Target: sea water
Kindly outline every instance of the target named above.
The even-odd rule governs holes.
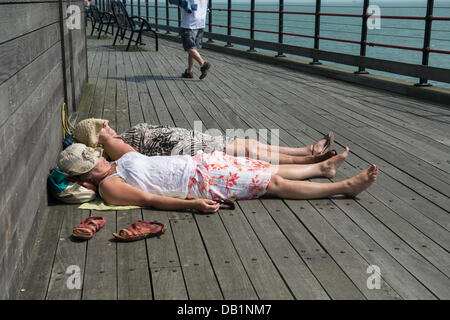
[[[369,4],[378,6],[381,14],[379,28],[368,29],[367,41],[386,44],[423,48],[425,20],[415,20],[383,19],[382,16],[412,16],[425,17],[427,0],[372,0]],[[324,37],[361,41],[361,18],[349,17],[321,16],[320,35]],[[371,57],[409,63],[422,64],[422,51],[405,50],[383,47],[367,46],[366,55]],[[284,32],[307,35],[314,35],[314,15],[284,14]],[[362,14],[363,10],[363,0],[322,0],[322,12],[331,13]],[[450,51],[450,21],[432,21],[431,48]],[[359,55],[360,51],[359,44],[320,40],[320,49],[330,51]],[[278,31],[278,23],[279,19],[277,13],[255,13],[255,29],[271,31]],[[284,11],[297,12],[315,12],[315,1],[305,0],[284,0]],[[296,36],[284,35],[282,43],[310,48],[314,47],[314,39]],[[232,27],[250,28],[250,12],[232,12]],[[430,53],[429,65],[444,68],[450,68],[450,54]],[[435,0],[434,16],[443,17],[450,17],[450,0]],[[255,10],[272,11],[278,11],[279,7],[278,1],[268,0],[255,0]],[[212,24],[227,25],[227,11],[213,11]],[[255,40],[278,42],[278,34],[255,32]],[[250,0],[232,0],[232,9],[245,10],[250,10]],[[382,75],[417,83],[417,79],[368,69],[370,73]],[[141,15],[146,16],[145,0],[133,0],[134,5],[134,14],[138,14],[137,3],[141,4]],[[232,29],[231,35],[250,39],[250,31]],[[227,8],[227,0],[212,0],[212,8]],[[176,8],[170,8],[169,13],[169,19],[177,19],[178,15]],[[155,8],[149,7],[149,21],[155,23]],[[213,27],[211,32],[226,34],[228,29],[220,27]],[[356,67],[321,61],[324,64],[342,67],[354,70]],[[166,8],[158,8],[158,18],[166,18]],[[450,84],[430,81],[434,85],[450,88]],[[178,27],[177,21],[170,21],[169,25]],[[157,6],[165,6],[166,1],[159,1]],[[149,5],[155,5],[155,0],[148,0]],[[159,19],[158,24],[166,24],[165,20]]]

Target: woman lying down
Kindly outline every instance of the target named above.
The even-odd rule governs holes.
[[[272,162],[275,158],[282,164],[306,164],[320,162],[327,159],[336,154],[334,150],[330,152],[334,139],[334,134],[331,132],[313,145],[302,147],[286,147],[267,145],[253,139],[240,139],[221,135],[214,136],[195,130],[189,130],[184,128],[170,127],[141,123],[120,134],[116,133],[108,124],[108,120],[89,118],[79,122],[74,129],[75,140],[95,149],[100,143],[105,151],[112,160],[117,160],[122,154],[116,154],[115,146],[110,146],[109,141],[119,141],[132,147],[135,151],[148,156],[158,156],[186,154],[194,156],[199,151],[210,153],[216,151],[224,152],[231,155],[249,157]]]
[[[148,157],[137,152],[130,146],[119,141],[115,150],[120,156],[118,160],[110,163],[97,150],[78,143],[71,145],[60,153],[58,160],[58,168],[82,182],[94,184],[105,202],[112,205],[135,205],[170,210],[194,209],[208,214],[218,211],[220,204],[213,200],[234,199],[252,199],[265,196],[287,199],[314,199],[340,194],[352,197],[366,189],[376,180],[378,169],[374,165],[351,178],[343,181],[331,183],[318,183],[299,180],[320,176],[332,179],[336,174],[336,170],[342,165],[349,153],[348,146],[344,152],[320,163],[299,165],[272,165],[265,162],[244,157],[234,157],[218,151],[209,154],[201,153],[195,156],[185,155]]]

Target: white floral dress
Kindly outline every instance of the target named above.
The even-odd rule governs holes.
[[[263,162],[245,157],[234,157],[221,152],[216,151],[212,153],[200,153],[193,157],[196,167],[190,178],[188,188],[188,197],[197,198],[206,198],[214,200],[221,200],[228,199],[232,200],[247,199],[254,199],[263,196],[268,190],[271,178],[271,174]]]

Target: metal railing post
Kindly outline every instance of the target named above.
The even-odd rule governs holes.
[[[146,18],[148,21],[149,17],[149,0],[145,0],[146,12]]]
[[[166,26],[169,27],[170,24],[169,19],[169,4],[168,0],[166,0]],[[170,32],[169,28],[168,27],[166,32],[168,34],[170,34]]]
[[[424,42],[422,52],[423,50],[422,59],[422,65],[423,65],[427,66],[429,62],[429,56],[430,52],[429,52],[431,40],[432,22],[434,6],[434,0],[428,0],[427,3],[427,10],[425,19],[425,23]],[[416,82],[415,86],[430,86],[432,85],[427,82],[428,80],[426,79],[421,77],[418,84]]]
[[[212,32],[212,0],[209,0],[208,3],[209,10],[208,17],[208,33],[211,34]],[[210,43],[214,42],[210,35],[207,42]]]
[[[254,40],[255,19],[255,0],[251,0],[250,7],[250,38],[252,41],[249,48],[248,52],[256,52],[256,50],[254,48],[253,40]]]
[[[360,56],[366,56],[366,50],[367,44],[366,46],[367,36],[367,32],[368,28],[367,24],[369,16],[367,10],[368,12],[369,4],[370,0],[364,0],[362,18],[361,37],[360,52]],[[368,74],[368,73],[365,69],[365,67],[359,66],[358,67],[358,71],[353,72],[359,74]]]
[[[228,7],[227,14],[227,36],[231,36],[231,25],[232,21],[231,17],[232,1],[233,0],[228,0],[227,9]],[[228,37],[227,42],[227,43],[225,47],[232,47],[232,45]]]
[[[321,5],[321,0],[316,0],[315,15],[315,22],[314,43],[314,52],[313,61],[309,64],[316,65],[320,65],[321,63],[317,57],[317,53],[316,50],[319,50],[320,25]]]
[[[177,11],[178,9],[178,26],[180,29],[181,25],[181,14],[180,7],[178,7]]]
[[[138,5],[137,3],[138,9],[138,16],[141,17],[141,0],[138,0]]]
[[[158,0],[155,0],[155,30],[157,31],[159,30],[158,25]]]
[[[283,43],[283,29],[284,21],[283,23],[284,13],[283,15],[284,7],[284,0],[279,0],[279,18],[278,43],[281,44]],[[285,57],[285,56],[281,50],[279,50],[277,55],[275,56],[278,57]]]
[[[133,0],[129,1],[131,2],[131,15],[130,13],[131,16],[135,14],[133,13],[134,9],[134,1]]]

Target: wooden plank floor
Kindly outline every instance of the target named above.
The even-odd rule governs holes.
[[[151,39],[146,51],[124,52],[123,47],[111,48],[112,39],[88,39],[89,83],[85,89],[79,117],[104,117],[120,132],[140,122],[192,128],[195,120],[202,121],[204,129],[279,129],[280,145],[302,146],[311,144],[330,131],[335,131],[338,152],[348,145],[352,151],[335,180],[340,180],[354,175],[373,162],[381,169],[377,182],[356,199],[335,198],[307,201],[284,201],[277,199],[239,201],[236,210],[209,215],[151,210],[93,212],[78,210],[77,206],[56,204],[50,207],[39,236],[27,277],[18,295],[19,299],[450,299],[450,216],[448,210],[450,206],[450,111],[448,107],[306,74],[206,50],[200,52],[213,66],[206,80],[190,79],[180,78],[187,60],[180,43],[160,40],[160,52],[154,52]],[[111,234],[137,219],[159,220],[169,227],[163,236],[133,243],[115,243]],[[107,225],[89,242],[75,242],[70,239],[71,229],[88,215],[104,215]],[[381,273],[381,288],[368,289],[368,266],[376,265]],[[67,282],[75,284],[73,270],[79,270],[81,289],[68,289]],[[326,179],[313,179],[322,183]]]

